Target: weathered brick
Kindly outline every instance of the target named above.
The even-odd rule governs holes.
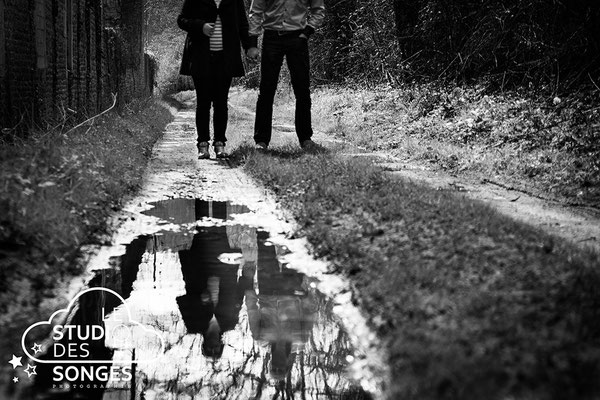
[[[153,77],[147,75],[154,72],[144,61],[143,45],[143,1],[137,0],[0,0],[0,128],[11,128],[17,125],[20,130],[74,115],[79,119],[96,113],[112,104],[111,93],[118,93],[122,103],[133,98],[151,94]]]
[[[5,26],[5,19],[4,15],[5,5],[5,0],[0,0],[0,115],[6,115],[8,106],[7,100],[6,75],[6,56],[5,45],[6,41]],[[0,123],[2,123],[4,118],[0,118]]]

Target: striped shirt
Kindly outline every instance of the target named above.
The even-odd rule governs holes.
[[[218,14],[215,22],[213,34],[210,37],[210,51],[222,51],[223,49],[222,27],[222,23],[219,15]],[[222,0],[214,0],[216,4],[217,8],[218,8]]]

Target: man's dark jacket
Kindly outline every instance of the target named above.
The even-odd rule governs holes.
[[[187,32],[180,74],[185,75],[207,75],[209,66],[210,44],[210,38],[203,33],[203,27],[205,23],[215,23],[218,14],[220,15],[222,26],[224,61],[224,68],[233,76],[244,76],[244,69],[241,57],[240,41],[245,50],[256,45],[255,41],[248,36],[248,23],[243,0],[222,0],[218,9],[214,0],[185,0],[181,13],[177,20],[178,26]]]

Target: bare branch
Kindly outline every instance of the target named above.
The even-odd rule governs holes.
[[[111,93],[111,94],[113,98],[113,103],[109,108],[94,116],[88,119],[77,125],[69,130],[64,134],[65,136],[76,129],[80,127],[102,115],[108,112],[113,109],[116,105],[117,101],[117,94],[113,93]]]

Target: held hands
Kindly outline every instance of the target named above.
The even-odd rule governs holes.
[[[203,32],[206,36],[211,37],[214,32],[214,23],[205,23],[203,26]]]
[[[257,61],[259,56],[259,49],[255,47],[252,47],[247,50],[247,57],[252,61]]]

